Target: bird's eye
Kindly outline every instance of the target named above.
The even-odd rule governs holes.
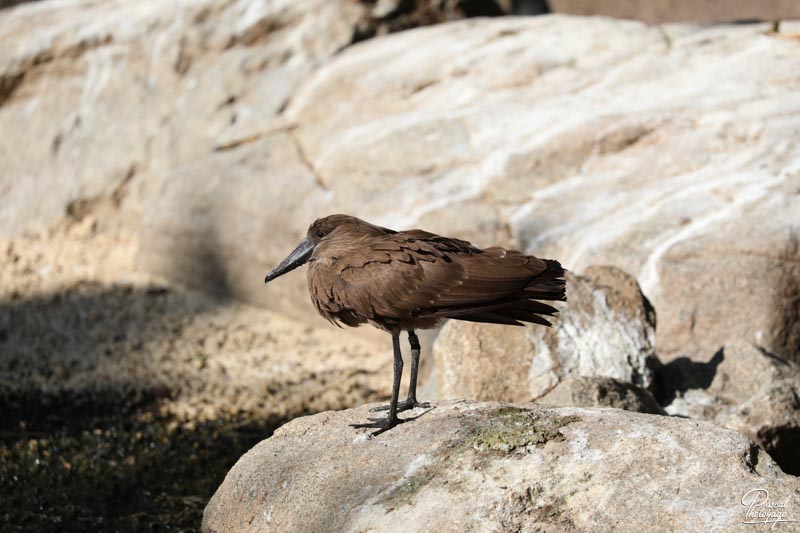
[[[321,238],[325,236],[325,235],[324,231],[320,230],[319,229],[316,233],[316,236],[319,238]]]

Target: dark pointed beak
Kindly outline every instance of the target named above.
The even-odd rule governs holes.
[[[297,246],[280,264],[266,275],[265,282],[266,283],[299,267],[308,261],[312,254],[316,245],[312,240],[305,237]]]

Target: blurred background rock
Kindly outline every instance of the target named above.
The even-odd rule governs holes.
[[[793,450],[800,440],[796,370],[800,357],[800,43],[797,2],[582,1],[514,2],[272,1],[44,1],[0,9],[0,323],[1,515],[12,525],[123,527],[130,522],[195,527],[207,499],[233,461],[283,422],[299,415],[374,401],[387,393],[390,356],[383,335],[369,328],[337,332],[320,319],[309,303],[303,275],[288,276],[266,290],[262,278],[321,215],[342,211],[398,229],[414,227],[560,259],[575,275],[576,307],[553,332],[447,326],[432,358],[435,331],[426,335],[425,385],[428,396],[469,395],[478,400],[588,402],[701,418],[745,432],[765,448],[787,472],[800,473]],[[502,357],[481,364],[483,339],[509,344]],[[571,16],[507,17],[546,11],[580,15],[605,15],[637,20]],[[530,382],[517,377],[533,368],[540,374]]]

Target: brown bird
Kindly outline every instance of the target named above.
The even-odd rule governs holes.
[[[390,404],[374,410],[389,410],[386,419],[370,419],[371,423],[354,425],[358,427],[378,428],[372,435],[381,433],[404,421],[397,417],[398,412],[429,405],[416,400],[416,387],[420,346],[415,330],[432,328],[445,318],[521,326],[525,321],[548,326],[550,322],[540,315],[553,315],[558,312],[554,307],[534,300],[566,300],[564,270],[557,261],[541,259],[498,247],[480,249],[463,240],[444,237],[420,230],[397,231],[377,226],[351,216],[337,214],[316,220],[310,227],[306,236],[284,260],[265,277],[266,283],[308,262],[307,278],[311,299],[320,314],[335,325],[359,326],[368,323],[392,334],[394,354],[394,379]],[[407,330],[412,353],[410,382],[406,401],[398,403],[403,364],[399,334]]]

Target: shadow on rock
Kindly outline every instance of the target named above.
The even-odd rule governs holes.
[[[792,423],[788,423],[780,426],[763,428],[757,435],[759,441],[769,454],[781,467],[784,472],[800,477],[800,454],[797,453],[800,448],[800,427]]]
[[[161,286],[137,287],[118,284],[109,287],[86,281],[61,292],[0,303],[0,400],[31,391],[46,396],[63,391],[99,391],[102,397],[118,394],[128,397],[139,394],[158,397],[165,395],[173,384],[160,367],[162,363],[153,352],[153,345],[167,343],[180,332],[189,317],[211,311],[219,302],[208,298],[193,298],[177,294]]]
[[[655,365],[656,377],[656,390],[654,395],[662,406],[670,405],[678,396],[691,389],[709,389],[716,375],[718,367],[725,359],[724,346],[720,348],[706,363],[694,361],[687,357],[679,357],[666,364]]]
[[[800,475],[800,460],[796,451],[800,445],[800,367],[788,358],[747,342],[737,341],[720,348],[709,361],[700,364],[687,358],[680,358],[659,367],[656,373],[659,387],[657,398],[669,415],[710,421],[746,434],[773,458],[787,474]]]

